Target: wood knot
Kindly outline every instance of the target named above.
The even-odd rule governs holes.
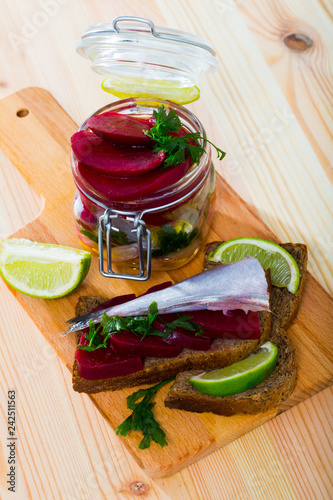
[[[17,117],[23,118],[24,117],[28,116],[29,114],[29,110],[25,108],[21,108],[23,109],[19,109],[16,113]]]
[[[132,494],[139,496],[143,495],[147,492],[148,492],[150,488],[149,485],[141,481],[136,481],[132,483],[131,483],[129,487]]]
[[[283,39],[284,44],[291,50],[298,52],[302,52],[312,47],[313,43],[313,41],[311,38],[304,34],[299,33],[296,33],[292,34],[286,35]]]

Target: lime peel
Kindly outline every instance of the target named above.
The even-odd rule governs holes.
[[[91,260],[91,255],[89,252],[73,248],[58,245],[33,242],[24,238],[20,239],[15,238],[4,240],[0,244],[0,273],[5,282],[12,288],[24,294],[45,299],[56,298],[66,295],[75,289],[84,279],[89,271]]]
[[[189,381],[198,391],[208,395],[223,397],[241,393],[256,386],[270,376],[274,370],[277,362],[278,348],[271,342],[269,341],[260,347],[257,353],[253,354],[248,357],[229,366],[216,370],[210,372],[206,372],[190,378]]]
[[[257,238],[250,238],[244,237],[242,238],[232,239],[220,245],[208,255],[208,260],[216,262],[227,263],[237,261],[249,255],[258,259],[265,270],[270,268],[271,276],[271,280],[273,285],[280,287],[286,286],[290,293],[296,293],[300,280],[300,274],[298,266],[294,258],[285,250],[280,246],[268,240]]]

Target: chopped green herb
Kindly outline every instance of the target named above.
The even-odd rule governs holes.
[[[165,158],[163,163],[164,168],[177,165],[185,161],[186,156],[189,156],[193,162],[198,162],[202,153],[207,153],[199,141],[205,139],[198,133],[188,133],[181,136],[173,135],[181,129],[181,122],[175,110],[166,111],[163,104],[158,109],[153,111],[153,115],[157,123],[149,130],[144,132],[156,142],[155,151],[163,150],[165,153]],[[205,140],[214,147],[217,152],[217,158],[221,160],[225,157],[226,153],[216,146],[206,138]]]
[[[112,246],[118,245],[116,246],[127,245],[133,243],[133,241],[130,241],[127,236],[123,231],[113,231],[111,237]],[[98,235],[95,234],[88,230],[84,228],[81,228],[80,231],[81,233],[95,243],[98,243]]]
[[[169,323],[165,322],[160,316],[160,318],[166,326],[165,334],[165,338],[177,328],[182,328],[189,331],[194,331],[196,332],[196,336],[200,335],[204,333],[202,329],[197,324],[192,321],[191,317],[187,316],[182,316],[179,314],[177,314],[178,317],[179,318]]]
[[[89,345],[79,345],[78,348],[84,348],[84,350],[91,351],[98,349],[96,348],[104,347],[104,342],[103,344],[98,334],[102,328],[102,326],[100,325],[96,327],[95,323],[91,320],[89,323],[89,330],[85,335],[85,339],[89,341]]]
[[[178,319],[170,323],[164,322],[167,329],[163,332],[152,328],[152,323],[158,315],[158,307],[156,302],[152,302],[149,307],[147,316],[142,316],[130,317],[132,316],[122,317],[116,316],[110,317],[105,312],[99,325],[90,320],[89,330],[85,335],[85,339],[89,341],[88,345],[80,344],[76,347],[81,350],[92,351],[101,348],[107,348],[107,341],[112,334],[128,330],[138,335],[141,335],[141,341],[148,335],[153,335],[165,338],[176,328],[180,327],[190,331],[196,331],[196,335],[203,333],[199,326],[192,322],[188,316],[182,316],[178,313]],[[103,340],[99,337],[102,336]]]
[[[143,438],[139,445],[139,449],[145,449],[149,447],[152,440],[159,444],[162,447],[168,444],[167,442],[165,433],[155,418],[152,409],[156,403],[150,402],[160,387],[175,379],[174,378],[170,378],[150,388],[140,390],[127,397],[127,407],[132,410],[131,415],[121,424],[116,428],[116,433],[126,437],[130,430],[142,432]]]
[[[180,250],[187,247],[196,239],[199,234],[199,229],[197,228],[193,229],[192,231],[188,232],[183,228],[178,232],[171,224],[164,224],[160,230],[156,233],[159,239],[159,248],[157,248],[152,251],[152,255],[154,258],[163,256]]]
[[[81,228],[80,230],[81,234],[85,236],[91,240],[93,242],[97,244],[98,242],[98,236],[90,231],[84,228]]]

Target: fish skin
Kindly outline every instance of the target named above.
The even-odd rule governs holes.
[[[104,313],[110,316],[135,316],[148,314],[148,308],[152,301],[157,302],[159,313],[183,312],[206,309],[227,311],[237,309],[256,311],[269,310],[269,295],[267,287],[267,282],[264,270],[258,260],[252,257],[246,257],[240,261],[218,266],[188,278],[183,281],[162,290],[141,296],[128,302],[107,309],[94,312],[68,320],[67,323],[74,323],[65,334],[83,329],[88,326],[90,321],[96,323],[100,322]]]

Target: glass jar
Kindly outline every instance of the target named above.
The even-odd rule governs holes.
[[[169,270],[179,268],[191,260],[198,252],[206,236],[214,208],[215,194],[215,178],[214,167],[211,161],[211,149],[206,140],[205,130],[195,115],[185,108],[172,102],[155,99],[150,101],[145,98],[133,98],[115,102],[98,110],[94,115],[112,111],[142,118],[150,117],[163,103],[166,109],[175,110],[186,132],[199,132],[202,139],[201,143],[205,150],[198,163],[192,164],[189,170],[176,182],[172,182],[172,174],[163,186],[155,176],[152,184],[150,174],[137,178],[119,179],[95,173],[89,176],[85,167],[80,164],[72,152],[71,167],[77,189],[74,199],[74,212],[78,236],[83,247],[100,255],[100,269],[102,274],[132,279],[149,279],[150,267],[154,270]],[[80,126],[79,131],[88,129],[87,121],[90,117]],[[104,272],[102,253],[107,261],[107,272]],[[140,269],[139,275],[130,271]],[[113,268],[113,263],[116,267],[116,273]],[[180,166],[170,168],[176,170]],[[146,266],[146,274],[142,271]]]

